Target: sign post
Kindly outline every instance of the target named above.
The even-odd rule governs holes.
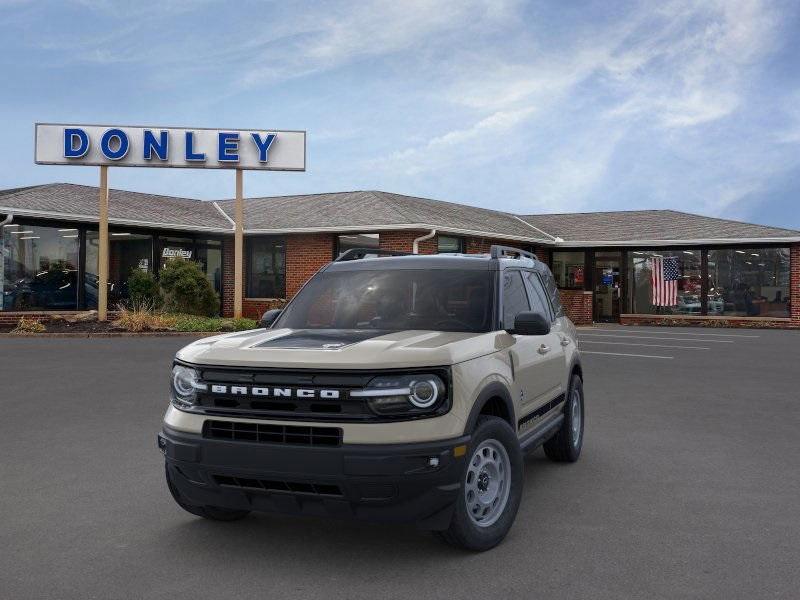
[[[235,170],[236,175],[235,218],[235,238],[234,242],[235,250],[234,254],[235,260],[235,266],[234,270],[235,276],[234,299],[234,318],[241,318],[242,314],[243,296],[243,238],[244,220],[243,197],[243,172],[240,168]]]
[[[35,164],[100,166],[98,286],[98,320],[106,321],[108,309],[109,241],[108,233],[109,211],[108,166],[234,169],[236,174],[235,218],[234,231],[235,264],[234,317],[241,317],[243,305],[244,218],[243,197],[243,170],[290,171],[306,171],[306,133],[302,131],[250,130],[88,125],[37,123],[35,127]]]
[[[98,321],[107,321],[108,276],[109,266],[109,239],[108,216],[109,202],[108,179],[108,166],[100,166],[99,199],[99,221],[98,281],[98,298],[97,303]]]

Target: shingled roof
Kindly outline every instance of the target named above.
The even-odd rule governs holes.
[[[652,242],[669,243],[713,241],[720,242],[746,242],[750,240],[787,239],[800,240],[800,231],[759,225],[724,219],[703,216],[671,210],[640,210],[632,211],[522,215],[523,220],[573,245],[630,245]]]
[[[109,193],[109,222],[117,224],[147,226],[169,229],[185,229],[203,231],[230,231],[231,224],[212,203],[199,200],[111,189]],[[0,191],[0,211],[29,216],[36,216],[93,222],[98,220],[98,187],[62,183],[57,183]]]
[[[359,231],[366,229],[437,229],[444,232],[523,240],[529,242],[546,241],[550,239],[512,214],[448,202],[377,191],[354,191],[320,194],[246,199],[245,230],[255,232],[277,232],[291,230]],[[230,217],[234,217],[234,200],[225,200],[217,203]]]
[[[337,232],[361,232],[397,229],[404,230],[437,229],[441,232],[554,245],[578,246],[701,243],[746,243],[750,241],[800,241],[800,231],[758,225],[667,210],[526,215],[519,217],[509,213],[447,202],[378,191],[355,191],[319,194],[245,199],[246,233]],[[215,202],[110,189],[110,220],[111,224],[225,233],[233,231],[234,200]],[[17,215],[89,222],[97,222],[98,187],[58,183],[0,190],[0,212],[11,212]]]

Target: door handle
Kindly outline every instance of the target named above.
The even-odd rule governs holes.
[[[541,344],[537,351],[538,351],[538,353],[543,355],[549,352],[550,351],[550,347],[545,344]]]

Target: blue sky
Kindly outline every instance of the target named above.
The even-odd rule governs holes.
[[[245,173],[245,194],[251,196],[365,189],[380,189],[524,213],[668,208],[800,229],[800,6],[795,2],[740,1],[716,2],[533,2],[460,0],[373,2],[210,2],[183,0],[40,2],[0,0],[0,125],[0,188],[59,181],[97,185],[97,169],[33,165],[33,122],[38,121],[308,130],[308,171],[304,173]],[[212,199],[232,196],[234,174],[217,170],[111,169],[112,187]]]

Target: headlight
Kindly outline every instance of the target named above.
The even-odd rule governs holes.
[[[200,375],[198,371],[192,368],[177,364],[172,368],[171,399],[173,404],[179,408],[187,408],[195,405],[197,400],[197,390],[207,390],[207,385],[200,382]]]
[[[422,373],[405,375],[389,376],[378,376],[371,380],[366,388],[349,392],[351,398],[365,398],[371,410],[377,414],[388,416],[405,416],[426,415],[432,413],[442,413],[449,409],[447,390],[443,380],[439,375]]]

